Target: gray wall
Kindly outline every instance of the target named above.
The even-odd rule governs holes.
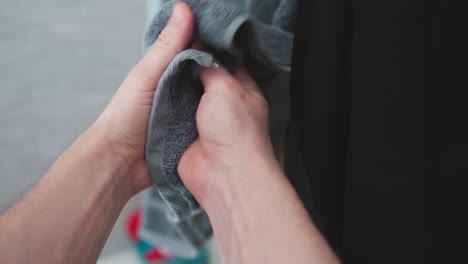
[[[141,42],[146,18],[145,1],[107,0],[88,0],[84,1],[56,0],[25,1],[21,0],[0,0],[0,211],[5,209],[31,187],[66,147],[93,122],[109,100],[133,64],[141,57]],[[113,232],[105,251],[107,253],[124,246],[126,241],[122,231],[118,230]],[[115,229],[122,229],[121,218]]]

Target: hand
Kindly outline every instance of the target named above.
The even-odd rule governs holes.
[[[186,48],[191,38],[194,25],[194,16],[189,6],[184,3],[176,3],[170,20],[152,47],[141,61],[134,67],[94,126],[100,127],[104,134],[103,138],[109,141],[119,155],[127,164],[133,187],[135,193],[149,186],[151,182],[146,164],[144,152],[147,128],[156,87],[163,73],[176,55]]]
[[[199,137],[183,155],[178,167],[179,174],[186,185],[208,214],[223,263],[340,263],[310,219],[299,198],[285,176],[274,156],[268,129],[268,109],[266,101],[255,82],[243,68],[232,75],[221,67],[205,69],[201,74],[201,79],[205,89],[197,113],[197,125]]]
[[[199,137],[188,149],[183,155],[178,167],[178,171],[183,181],[206,210],[206,201],[219,196],[213,192],[217,190],[221,190],[237,181],[242,180],[242,176],[251,173],[260,166],[272,168],[280,168],[274,156],[268,129],[268,108],[267,103],[256,83],[243,68],[232,75],[223,68],[224,67],[204,69],[200,76],[205,89],[196,116]]]

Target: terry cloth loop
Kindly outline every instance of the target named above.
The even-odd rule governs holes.
[[[200,248],[211,234],[208,217],[194,198],[183,184],[177,172],[177,165],[183,153],[197,137],[196,112],[203,90],[198,74],[202,68],[212,66],[214,56],[231,72],[237,69],[241,64],[245,65],[264,92],[272,93],[271,89],[279,89],[270,83],[275,76],[289,72],[290,68],[293,37],[291,33],[274,26],[260,23],[250,18],[247,10],[222,1],[206,0],[182,0],[191,6],[195,16],[195,27],[192,42],[201,41],[210,48],[213,54],[191,49],[184,50],[172,61],[159,82],[155,95],[148,128],[146,147],[146,159],[150,174],[162,198],[170,209],[169,222],[173,223],[194,247]],[[154,43],[166,24],[176,1],[169,1],[154,18],[145,36],[145,51]]]

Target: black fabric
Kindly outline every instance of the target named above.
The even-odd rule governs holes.
[[[460,2],[445,0],[402,0],[386,1],[364,0],[303,0],[299,2],[291,82],[292,121],[288,133],[286,158],[286,172],[309,211],[314,221],[345,263],[468,263],[468,257],[465,251],[468,220],[468,144],[467,59],[466,55],[467,15]]]

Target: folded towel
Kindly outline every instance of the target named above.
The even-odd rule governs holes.
[[[271,80],[280,78],[290,71],[293,34],[279,27],[259,22],[251,17],[248,10],[241,8],[241,5],[223,1],[205,0],[181,0],[191,6],[195,16],[195,29],[192,42],[200,40],[212,49],[213,54],[191,49],[181,52],[172,62],[163,75],[158,85],[154,99],[147,136],[146,151],[147,164],[157,190],[168,206],[168,221],[174,225],[184,239],[182,243],[188,243],[195,249],[201,248],[212,233],[208,218],[203,210],[181,181],[177,172],[177,165],[183,153],[196,138],[197,134],[195,117],[198,104],[203,93],[203,88],[197,75],[203,67],[212,67],[214,56],[230,71],[236,70],[241,64],[246,66],[266,95],[287,93],[288,86],[276,87]],[[168,1],[153,20],[145,36],[145,49],[149,48],[157,38],[166,24],[176,1]],[[188,256],[187,245],[179,247],[172,245],[171,249],[180,255]],[[285,21],[283,11],[277,9],[272,16],[282,17],[276,20]],[[294,17],[293,13],[289,9],[285,11]],[[290,17],[286,21],[293,21]],[[290,27],[290,22],[285,25]]]

